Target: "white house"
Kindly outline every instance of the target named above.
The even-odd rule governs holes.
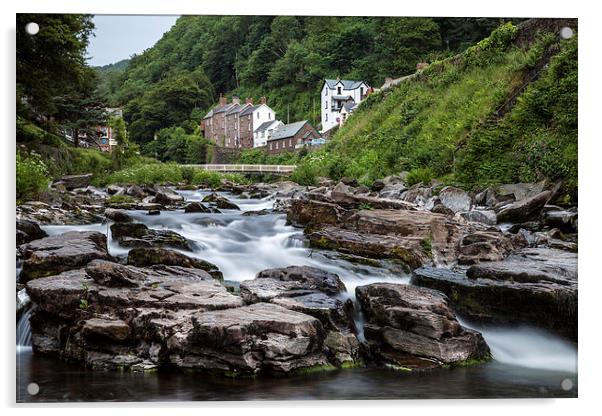
[[[256,128],[253,135],[254,139],[253,147],[259,147],[266,146],[268,138],[271,138],[273,132],[280,127],[284,125],[284,123],[278,120],[274,120],[270,121],[267,121],[263,123]]]
[[[322,133],[327,131],[340,124],[340,111],[345,103],[352,103],[359,104],[366,96],[370,87],[365,81],[355,80],[325,79],[321,92],[321,115]]]
[[[340,110],[339,111],[339,126],[341,126],[347,119],[351,114],[357,108],[358,104],[354,102],[350,101],[345,103],[344,103]]]

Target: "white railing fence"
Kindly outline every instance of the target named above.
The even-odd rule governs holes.
[[[180,166],[185,167],[190,167],[219,172],[230,172],[253,173],[271,173],[288,174],[294,172],[296,165],[261,165],[239,164],[207,164],[203,165],[199,164],[189,164]]]

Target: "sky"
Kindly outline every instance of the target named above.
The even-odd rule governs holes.
[[[115,15],[96,15],[93,19],[96,27],[95,36],[91,37],[88,48],[89,64],[93,66],[101,66],[119,61],[152,47],[175,22],[179,16],[137,16]]]

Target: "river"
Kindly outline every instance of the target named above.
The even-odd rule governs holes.
[[[231,379],[201,376],[192,373],[164,372],[143,374],[110,372],[97,372],[31,353],[28,319],[26,312],[17,327],[17,402],[50,401],[157,401],[236,400],[369,399],[555,397],[577,397],[577,349],[575,345],[541,329],[525,327],[478,326],[460,317],[461,324],[480,330],[492,351],[494,359],[491,363],[465,368],[442,369],[411,373],[385,369],[365,368],[340,370],[308,375],[279,378]],[[409,284],[409,275],[396,265],[385,262],[379,266],[354,263],[336,253],[310,249],[305,246],[302,230],[287,225],[283,214],[243,216],[241,212],[268,209],[274,204],[270,199],[240,199],[233,195],[223,194],[240,207],[241,211],[226,210],[221,214],[192,213],[184,214],[182,210],[161,212],[159,216],[149,216],[143,211],[132,211],[131,215],[151,228],[174,230],[197,244],[194,255],[216,264],[223,273],[225,282],[232,285],[254,277],[259,270],[292,265],[310,265],[337,273],[348,288],[347,296],[353,298],[356,286],[382,281]],[[127,250],[112,241],[107,223],[77,226],[55,225],[42,227],[50,236],[73,230],[94,230],[109,234],[109,253],[118,256],[127,254]],[[178,191],[189,201],[201,201],[208,191]],[[27,388],[32,383],[39,385],[39,393],[30,395]],[[362,319],[359,314],[357,318],[360,328]]]

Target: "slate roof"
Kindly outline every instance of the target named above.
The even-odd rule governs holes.
[[[255,105],[247,107],[247,108],[240,113],[241,116],[250,114],[262,105],[263,104],[257,104],[259,105]]]
[[[357,104],[354,102],[348,102],[343,105],[343,108],[349,112],[350,112],[357,107]]]
[[[238,104],[233,104],[231,108],[226,112],[226,115],[229,115],[237,113],[241,111],[243,107],[244,106],[242,106]]]
[[[226,104],[226,105],[214,108],[213,110],[213,114],[216,114],[224,112],[229,110],[233,105],[234,104]]]
[[[261,132],[266,130],[273,124],[279,122],[276,120],[271,120],[263,123],[257,127],[256,132]]]
[[[336,85],[340,82],[343,84],[343,88],[347,90],[352,90],[358,88],[362,83],[366,82],[362,80],[343,80],[329,79],[325,79],[326,84],[327,84],[330,89],[334,89]]]
[[[203,119],[207,119],[212,117],[213,115],[213,109],[211,109],[203,118]]]
[[[309,121],[307,120],[301,121],[285,125],[284,125],[273,131],[272,136],[268,141],[286,138],[292,137]]]

